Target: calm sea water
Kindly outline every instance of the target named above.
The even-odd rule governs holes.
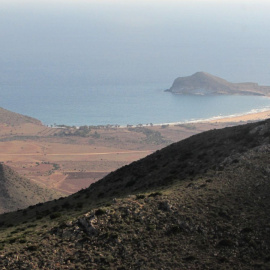
[[[46,124],[89,125],[112,124],[135,124],[179,122],[250,112],[255,109],[261,110],[270,106],[269,99],[261,97],[207,97],[179,96],[164,92],[177,76],[187,76],[199,71],[204,71],[223,78],[231,82],[256,82],[262,85],[270,85],[270,34],[269,1],[170,1],[166,0],[146,1],[131,0],[127,1],[87,1],[81,0],[49,1],[12,0],[0,2],[0,38],[1,42],[0,59],[0,106],[16,112],[36,117]]]
[[[29,89],[26,92],[25,86],[13,85],[2,85],[0,94],[1,106],[10,110],[40,119],[43,123],[48,125],[59,124],[74,125],[78,126],[83,125],[93,125],[116,124],[123,125],[132,124],[134,125],[151,123],[156,124],[160,123],[183,122],[220,116],[236,115],[258,110],[270,109],[270,99],[265,97],[249,96],[182,96],[163,91],[171,85],[163,83],[159,84],[153,84],[90,86],[82,85],[75,87],[62,86],[54,87],[45,87],[39,86],[39,91]]]

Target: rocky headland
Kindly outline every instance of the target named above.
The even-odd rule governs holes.
[[[270,86],[261,86],[257,83],[250,82],[236,83],[232,83],[220,78],[205,72],[198,72],[190,76],[184,77],[179,77],[174,80],[173,84],[170,89],[165,91],[171,92],[176,94],[191,95],[251,95],[270,96]]]

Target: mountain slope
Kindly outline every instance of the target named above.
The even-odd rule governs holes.
[[[39,203],[58,198],[61,196],[58,193],[41,187],[27,179],[19,176],[18,174],[6,165],[0,164],[0,213],[13,211],[19,209],[25,208],[30,205]]]
[[[205,72],[198,72],[190,76],[177,78],[173,83],[172,87],[168,91],[179,94],[207,95],[219,94],[220,95],[270,95],[270,87],[266,86],[261,86],[256,83],[232,83],[225,80],[221,78],[217,77]]]
[[[91,186],[67,198],[32,207],[23,211],[0,216],[2,254],[0,264],[1,268],[18,269],[38,268],[44,269],[163,269],[270,269],[269,251],[270,245],[269,225],[270,189],[270,120],[261,122],[219,130],[205,132],[169,146],[141,160],[117,170]]]
[[[14,125],[18,125],[28,123],[36,124],[37,125],[41,125],[41,122],[38,120],[34,118],[16,113],[5,109],[0,107],[0,124]]]

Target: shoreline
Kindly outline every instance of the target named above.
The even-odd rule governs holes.
[[[207,122],[213,123],[216,122],[220,123],[231,122],[240,122],[257,121],[264,120],[268,118],[270,118],[270,110],[268,109],[269,110],[258,112],[253,112],[237,116],[230,116],[218,119],[213,119]]]
[[[118,128],[122,129],[125,128],[148,127],[172,126],[181,125],[193,124],[222,123],[237,123],[253,121],[259,121],[264,120],[268,118],[270,118],[270,111],[269,107],[264,109],[258,110],[255,109],[249,112],[241,114],[237,114],[224,116],[216,116],[208,118],[202,119],[187,120],[187,121],[172,122],[152,124],[124,125],[116,125],[112,124],[92,126],[93,127],[105,127]],[[57,125],[55,126],[51,126],[51,128],[60,129],[64,129],[72,126],[64,125]],[[82,126],[76,126],[76,129],[78,129]],[[50,126],[42,124],[45,126],[49,127]]]
[[[268,118],[270,118],[270,109],[266,109],[258,111],[255,110],[247,113],[236,115],[220,116],[204,119],[193,120],[181,122],[175,122],[167,123],[155,124],[152,126],[161,126],[166,125],[171,126],[180,125],[191,124],[212,123],[237,123],[253,121],[259,121],[264,120]],[[149,125],[142,125],[145,127],[149,127]]]

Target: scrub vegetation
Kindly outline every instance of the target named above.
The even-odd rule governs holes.
[[[108,175],[88,188],[68,197],[29,207],[24,210],[6,214],[0,216],[1,256],[0,267],[10,269],[157,269],[163,268],[176,269],[270,269],[269,251],[270,243],[269,232],[270,182],[269,158],[270,148],[270,120],[229,128],[205,132],[171,145],[143,159],[123,167]]]

